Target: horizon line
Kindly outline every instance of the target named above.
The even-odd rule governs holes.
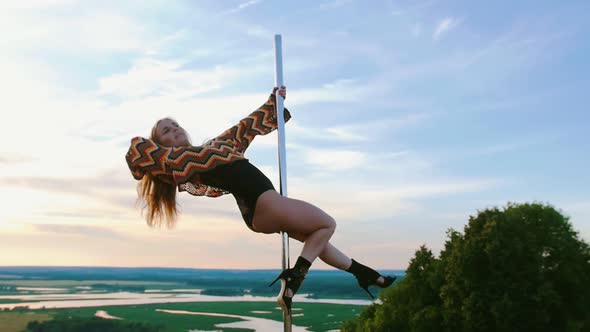
[[[248,268],[250,269],[242,268],[207,268],[185,267],[169,267],[147,266],[98,266],[68,265],[70,266],[62,265],[0,265],[0,269],[5,268],[100,268],[123,269],[175,269],[198,270],[228,270],[251,271],[261,271],[265,270],[272,271],[283,270],[280,268]],[[316,269],[310,269],[310,271],[344,271],[335,268],[329,269],[324,269],[318,268]],[[405,269],[395,269],[381,268],[378,270],[405,271]]]

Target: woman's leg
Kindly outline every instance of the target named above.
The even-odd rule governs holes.
[[[304,268],[305,273],[313,261],[318,257],[330,265],[354,274],[361,286],[366,289],[370,282],[383,286],[386,280],[375,271],[361,264],[356,263],[339,250],[330,244],[329,240],[335,231],[336,224],[333,218],[320,209],[304,201],[284,197],[272,190],[264,193],[259,197],[256,206],[255,214],[252,225],[255,231],[265,233],[287,232],[290,236],[305,243],[294,269]],[[300,284],[301,280],[292,288],[283,286],[279,295],[279,302],[282,307],[290,308],[290,300]],[[366,281],[368,273],[371,280]]]
[[[304,243],[300,256],[311,262],[319,256],[325,263],[338,269],[349,271],[353,261],[341,251],[328,242],[335,230],[336,224],[333,218],[320,209],[304,201],[283,197],[275,191],[267,191],[258,198],[252,227],[258,232],[267,233],[287,232],[289,236]],[[379,285],[383,284],[385,278],[379,277],[376,281]]]
[[[342,270],[347,270],[351,266],[352,260],[346,255],[341,251],[328,242],[325,246],[323,251],[319,254],[319,258],[324,262],[329,265],[335,268]],[[307,236],[303,234],[293,233],[289,233],[289,236],[301,242],[306,242]]]
[[[286,232],[289,234],[306,234],[302,251],[300,256],[312,263],[324,250],[328,242],[335,230],[336,224],[333,218],[320,209],[306,202],[300,200],[283,197],[275,191],[270,190],[264,193],[259,197],[256,205],[255,214],[253,221],[253,227],[257,232],[268,233]]]
[[[331,266],[335,268],[349,272],[349,270],[352,264],[352,259],[350,258],[337,248],[332,245],[331,243],[327,243],[324,249],[325,250],[320,253],[319,257],[322,261]],[[300,234],[291,233],[289,236],[301,242],[305,242],[306,239],[306,235]],[[380,276],[376,281],[377,285],[383,285],[385,281],[384,277]]]

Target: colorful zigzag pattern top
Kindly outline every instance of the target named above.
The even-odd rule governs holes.
[[[178,185],[178,191],[186,191],[195,196],[203,196],[216,197],[229,193],[222,189],[208,186],[199,182],[198,174],[222,165],[245,159],[244,155],[245,151],[253,140],[255,136],[268,134],[278,128],[275,95],[271,94],[266,103],[236,124],[204,145],[199,146],[167,147],[157,144],[152,140],[141,137],[132,138],[130,147],[126,155],[126,160],[133,177],[137,180],[141,180],[146,173],[150,174],[167,183]],[[289,112],[285,107],[284,114],[285,123],[292,117]]]

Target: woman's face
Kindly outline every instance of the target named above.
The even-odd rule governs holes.
[[[172,119],[164,118],[157,123],[156,130],[156,136],[161,144],[168,147],[174,147],[187,146],[191,144],[186,133],[184,129],[178,125],[178,123]]]

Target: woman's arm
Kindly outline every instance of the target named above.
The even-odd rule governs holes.
[[[275,89],[266,102],[260,107],[242,120],[237,124],[227,130],[215,138],[215,140],[231,140],[235,141],[234,144],[238,146],[238,151],[243,153],[250,144],[256,135],[265,135],[273,131],[278,128],[278,119],[275,104],[276,106],[276,100]],[[287,108],[284,108],[284,118],[286,123],[291,117],[291,115]]]
[[[141,180],[145,173],[150,173],[155,176],[164,177],[164,178],[168,176],[166,169],[166,162],[172,149],[159,146],[151,140],[140,137],[134,137],[131,141],[130,147],[125,157],[129,168],[133,176],[137,180]],[[169,182],[170,180],[166,178],[162,181]]]

